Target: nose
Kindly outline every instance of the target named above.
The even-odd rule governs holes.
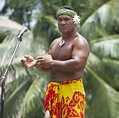
[[[62,19],[61,24],[66,24],[64,20],[63,21]]]

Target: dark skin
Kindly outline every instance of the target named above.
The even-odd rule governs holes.
[[[73,23],[73,19],[71,16],[65,15],[60,15],[58,18],[58,28],[62,35],[61,37],[54,40],[51,44],[48,53],[53,57],[51,58],[47,58],[43,56],[40,56],[35,59],[28,55],[26,55],[22,61],[21,61],[24,67],[29,68],[34,66],[38,69],[42,71],[45,71],[50,70],[51,72],[51,81],[62,82],[62,81],[71,80],[79,78],[82,78],[84,70],[87,60],[89,53],[89,47],[88,43],[85,38],[78,33],[76,29],[76,25]],[[60,48],[59,44],[62,39],[65,40],[65,44],[61,47]]]

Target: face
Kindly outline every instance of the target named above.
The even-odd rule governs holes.
[[[73,18],[71,16],[65,15],[60,15],[58,18],[58,27],[60,32],[63,33],[69,33],[75,30],[76,26],[73,22]]]

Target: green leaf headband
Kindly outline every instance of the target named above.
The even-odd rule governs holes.
[[[68,15],[72,17],[73,17],[78,14],[74,11],[69,9],[65,9],[61,8],[62,9],[58,9],[56,16],[57,17],[61,15]]]
[[[65,9],[61,8],[60,10],[59,8],[56,14],[57,19],[60,15],[68,15],[74,18],[73,19],[74,24],[78,25],[80,22],[80,18],[75,11],[69,9]]]

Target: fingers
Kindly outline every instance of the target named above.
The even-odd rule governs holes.
[[[22,58],[21,61],[21,62],[25,62],[26,60],[26,58]]]
[[[37,59],[43,59],[44,56],[40,56],[35,59],[39,60]]]
[[[24,58],[29,59],[27,58],[34,59],[32,56],[28,55],[24,55]]]
[[[28,68],[28,66],[25,62],[21,64],[23,65],[22,66],[26,68]]]
[[[37,63],[36,63],[35,67],[38,68],[42,67],[40,66],[40,62],[39,62]]]
[[[40,56],[36,58],[38,64],[39,63],[40,64],[44,63],[44,57],[42,56]]]
[[[21,60],[21,62],[27,61],[25,60],[30,57],[28,56],[30,55],[25,55]]]
[[[24,58],[27,59],[31,56],[28,55],[24,55]]]
[[[21,60],[22,66],[26,68],[28,68],[28,65],[26,63],[27,58],[29,58],[29,55],[25,55]]]
[[[28,68],[28,66],[25,62],[23,65],[23,67]]]
[[[28,66],[25,61],[25,59],[22,59],[21,62],[23,67],[28,68]]]

